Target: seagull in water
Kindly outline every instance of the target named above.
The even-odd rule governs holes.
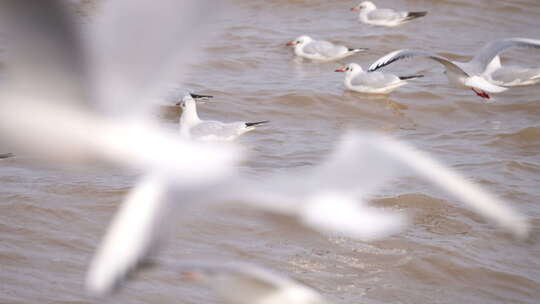
[[[374,25],[379,26],[394,27],[408,22],[417,18],[425,16],[427,13],[426,11],[412,12],[401,11],[397,11],[390,9],[377,9],[374,3],[367,1],[362,1],[358,6],[351,8],[351,11],[360,11],[359,17],[359,21],[366,24]]]
[[[496,85],[505,87],[524,86],[540,83],[540,67],[531,68],[516,66],[501,66],[500,57],[496,56],[491,62],[483,75],[487,80]]]
[[[368,71],[375,71],[398,60],[418,56],[426,57],[441,63],[445,68],[449,83],[457,87],[464,88],[470,88],[479,96],[486,99],[490,98],[488,93],[499,93],[507,90],[507,88],[494,84],[487,79],[485,75],[486,71],[494,70],[490,65],[498,54],[507,49],[513,47],[540,48],[540,40],[524,38],[509,38],[491,42],[487,44],[468,62],[455,62],[431,52],[418,50],[403,49],[392,52],[380,58],[370,66]]]
[[[228,141],[236,139],[239,136],[250,131],[254,130],[256,126],[267,123],[270,121],[247,122],[236,122],[226,123],[218,121],[202,120],[198,117],[196,106],[196,101],[192,96],[192,94],[186,94],[179,104],[182,109],[182,114],[180,118],[180,132],[181,136],[188,139],[205,140],[217,140]]]
[[[234,264],[195,264],[177,267],[172,267],[181,271],[182,280],[207,285],[217,294],[224,303],[229,304],[321,304],[328,303],[318,292],[311,288],[297,282],[287,277],[281,276],[260,267],[243,263],[236,263]]]
[[[331,61],[345,58],[359,52],[367,50],[367,48],[351,48],[341,45],[336,45],[330,42],[321,40],[314,40],[308,36],[303,35],[288,43],[287,46],[294,46],[294,53],[300,57],[318,61]]]
[[[344,82],[346,87],[350,90],[362,93],[379,94],[388,94],[398,88],[409,83],[405,80],[423,77],[423,75],[399,76],[390,73],[374,72],[365,72],[360,65],[353,63],[349,63],[343,68],[335,70],[335,72],[345,72],[345,78]]]

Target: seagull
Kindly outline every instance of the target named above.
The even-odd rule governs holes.
[[[370,66],[368,71],[374,71],[401,59],[417,56],[423,56],[441,63],[445,68],[449,83],[457,87],[464,88],[470,88],[479,96],[486,99],[490,98],[488,93],[499,93],[507,90],[507,88],[494,84],[487,80],[484,74],[492,60],[501,52],[512,47],[540,48],[540,40],[524,38],[506,38],[508,39],[497,40],[486,44],[469,62],[455,62],[431,52],[418,50],[403,49],[392,52],[382,57],[376,61]]]
[[[180,118],[180,132],[181,136],[188,139],[205,140],[215,140],[230,141],[235,139],[239,136],[250,131],[254,130],[256,126],[267,123],[270,121],[243,122],[238,122],[224,123],[219,121],[205,120],[201,120],[198,116],[196,106],[196,101],[192,96],[192,94],[186,94],[179,104],[182,109],[182,114]]]
[[[361,66],[355,63],[349,63],[344,68],[336,69],[335,72],[345,72],[345,78],[344,82],[346,87],[350,90],[362,93],[379,94],[388,94],[398,88],[409,83],[405,80],[423,77],[423,75],[399,76],[390,73],[374,72],[364,72]]]
[[[358,6],[351,8],[351,11],[360,11],[359,17],[359,21],[366,24],[374,25],[379,26],[394,27],[408,22],[417,18],[425,16],[428,13],[425,11],[413,12],[397,11],[390,9],[377,9],[374,3],[370,1],[362,1]]]
[[[487,68],[483,75],[490,82],[496,85],[504,87],[525,86],[540,83],[540,67],[531,68],[516,66],[502,66],[500,60],[500,56],[495,56]]]
[[[176,270],[181,271],[182,280],[206,285],[213,289],[223,302],[227,304],[322,304],[327,303],[320,293],[313,289],[291,279],[274,273],[260,267],[246,263],[218,264],[203,264],[190,264],[173,267]]]
[[[336,45],[330,42],[321,40],[314,40],[308,36],[303,35],[286,44],[288,46],[294,46],[294,53],[300,57],[318,61],[331,61],[345,58],[359,52],[367,50],[366,48],[351,48],[341,45]]]
[[[190,206],[208,206],[215,210],[234,207],[250,208],[273,215],[292,219],[300,225],[320,233],[344,236],[364,241],[381,239],[402,231],[408,222],[402,213],[369,206],[365,198],[379,186],[397,174],[402,175],[409,169],[418,174],[460,200],[472,209],[519,238],[526,238],[530,230],[527,219],[503,202],[422,152],[400,141],[377,134],[354,132],[345,135],[325,161],[316,167],[290,172],[283,172],[258,177],[244,176],[237,172],[208,181],[186,180],[180,185],[172,179],[169,187],[160,175],[151,175],[143,177],[130,193],[114,217],[89,267],[86,279],[86,288],[92,294],[98,296],[108,295],[117,289],[129,274],[154,255],[166,239],[170,224],[177,221],[177,217],[185,215]]]

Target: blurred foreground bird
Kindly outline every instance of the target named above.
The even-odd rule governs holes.
[[[364,199],[378,186],[397,174],[402,175],[409,169],[418,174],[460,200],[472,209],[518,237],[523,238],[529,234],[529,226],[525,218],[504,203],[451,170],[443,166],[423,153],[403,143],[380,135],[359,133],[352,133],[342,139],[335,150],[321,165],[302,171],[262,176],[256,178],[243,176],[238,174],[210,182],[194,184],[186,187],[177,184],[166,188],[160,176],[146,176],[134,188],[115,216],[100,247],[94,257],[88,272],[86,284],[88,290],[97,295],[108,295],[142,262],[152,255],[166,237],[169,224],[193,205],[224,208],[238,206],[260,210],[269,213],[295,219],[299,224],[320,232],[340,235],[366,241],[383,238],[401,231],[407,222],[404,215],[369,206]]]

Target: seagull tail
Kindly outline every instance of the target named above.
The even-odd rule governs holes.
[[[406,16],[406,20],[411,20],[422,17],[426,15],[427,15],[427,11],[421,11],[417,12],[408,12],[408,14]]]
[[[3,159],[12,157],[16,156],[12,153],[0,153],[0,159]]]
[[[255,126],[262,124],[268,123],[271,122],[267,120],[265,121],[251,122],[247,122],[245,123],[246,127],[250,127]]]
[[[419,78],[424,77],[424,75],[419,74],[417,75],[413,75],[403,76],[399,76],[400,80],[405,80]]]

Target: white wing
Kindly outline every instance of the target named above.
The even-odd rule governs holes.
[[[347,51],[346,47],[340,45],[336,45],[330,42],[326,41],[313,41],[306,45],[303,49],[305,53],[312,54],[318,54],[322,55],[326,57],[333,57],[341,54]]]
[[[164,237],[165,231],[164,226],[168,223],[166,215],[174,211],[174,205],[170,203],[171,198],[166,180],[157,176],[148,176],[137,185],[129,195],[116,214],[103,241],[92,260],[86,278],[86,289],[96,295],[104,295],[109,293],[120,284],[125,277],[142,262],[146,259]]]
[[[408,166],[422,176],[458,198],[468,205],[474,210],[485,217],[493,221],[503,228],[511,232],[517,237],[523,238],[527,237],[530,230],[527,220],[520,214],[516,212],[506,204],[482,189],[478,186],[468,181],[457,173],[445,167],[425,154],[403,143],[392,140],[387,140],[379,146],[385,153],[404,165]]]
[[[403,19],[406,17],[407,13],[405,12],[398,12],[394,10],[390,9],[376,9],[367,14],[367,16],[369,20],[378,21],[391,21]]]
[[[491,42],[485,45],[473,58],[469,63],[477,68],[479,73],[485,71],[488,65],[498,54],[507,49],[513,47],[535,48],[540,49],[540,40],[535,39],[521,38],[509,38]]]
[[[100,106],[110,113],[121,114],[126,112],[147,111],[147,100],[163,81],[171,76],[173,70],[185,73],[185,64],[192,60],[199,45],[206,35],[209,22],[200,22],[201,16],[211,19],[222,7],[221,3],[209,0],[197,1],[188,1],[166,0],[155,3],[142,0],[117,0],[103,2],[102,10],[88,29],[90,66]]]
[[[251,181],[241,181],[246,188],[242,192],[238,191],[234,197],[258,208],[274,212],[296,216],[313,229],[338,232],[352,237],[374,239],[396,231],[404,224],[398,217],[394,217],[398,224],[391,226],[392,219],[389,214],[383,215],[382,211],[372,220],[379,221],[379,231],[372,231],[354,218],[363,218],[362,212],[376,212],[355,200],[372,191],[376,186],[397,174],[405,174],[405,170],[398,170],[408,168],[457,198],[477,212],[518,237],[527,237],[530,228],[525,218],[503,202],[448,168],[444,166],[425,154],[403,143],[386,137],[369,134],[349,134],[328,161],[318,167],[303,173],[280,177],[268,177],[263,180],[264,184]],[[351,212],[343,212],[333,206],[339,206]]]
[[[458,66],[448,59],[444,57],[438,55],[432,52],[417,50],[402,49],[387,54],[377,60],[369,67],[368,71],[372,72],[390,64],[396,61],[413,57],[419,56],[428,58],[436,61],[442,64],[446,69],[455,73],[459,75],[470,76]]]
[[[373,72],[363,73],[352,79],[351,84],[357,86],[366,86],[374,88],[383,88],[400,81],[399,77],[393,74],[383,73],[375,71]]]
[[[212,137],[217,140],[221,139],[225,139],[237,136],[241,130],[246,128],[246,124],[241,122],[235,123],[225,123],[217,121],[202,121],[202,122],[190,128],[190,131],[192,138],[197,138]]]

